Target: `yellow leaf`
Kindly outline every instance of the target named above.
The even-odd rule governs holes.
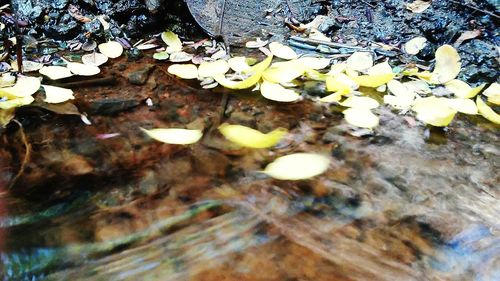
[[[39,79],[35,77],[23,76],[18,76],[16,83],[13,87],[0,88],[0,97],[6,97],[9,99],[14,99],[19,97],[23,97],[30,96],[37,92],[40,88],[41,84]]]
[[[236,72],[242,72],[251,68],[246,57],[233,57],[228,60],[228,63],[231,69]]]
[[[445,84],[445,87],[456,96],[460,98],[472,98],[476,96],[485,86],[485,84],[483,84],[477,87],[473,88],[470,87],[467,83],[457,79],[453,79]]]
[[[379,103],[374,99],[369,97],[363,96],[351,96],[339,104],[345,107],[358,108],[373,109],[378,107]]]
[[[476,99],[476,102],[479,113],[484,117],[490,121],[496,124],[500,124],[500,115],[498,114],[491,108],[478,96]]]
[[[288,131],[283,128],[279,128],[272,131],[266,134],[262,133],[259,131],[245,126],[237,125],[222,124],[218,128],[222,135],[227,139],[239,145],[244,147],[257,148],[267,148],[272,147],[279,143],[282,138],[286,135]]]
[[[304,73],[304,76],[309,79],[317,81],[326,81],[327,78],[331,76],[330,75],[322,73],[319,72],[319,71],[312,69],[306,69]]]
[[[370,109],[364,108],[359,108],[353,107],[355,108],[350,108],[343,111],[344,117],[346,121],[350,124],[358,127],[371,129],[379,125],[379,119],[376,115],[372,113]]]
[[[261,94],[267,99],[280,102],[292,102],[298,100],[301,96],[293,90],[284,88],[284,87],[279,84],[269,82],[266,80],[264,80],[260,87]]]
[[[419,72],[418,73],[418,69],[417,67],[413,67],[411,68],[407,68],[402,71],[402,74],[405,76],[414,76],[418,74]]]
[[[434,70],[430,79],[432,83],[437,84],[443,84],[448,82],[454,79],[460,73],[461,67],[460,57],[458,53],[455,48],[449,45],[443,45],[436,50],[435,57],[436,61]]]
[[[44,101],[48,103],[61,103],[74,98],[72,89],[68,89],[60,87],[46,85],[42,85],[45,91],[45,97]]]
[[[66,67],[60,66],[45,66],[39,70],[39,73],[47,77],[52,80],[57,80],[73,76],[73,75],[70,70]]]
[[[498,95],[490,95],[488,98],[488,102],[489,102],[496,105],[500,105],[500,94],[496,94]]]
[[[341,92],[344,94],[354,91],[352,90],[356,90],[359,86],[355,81],[348,76],[342,73],[341,73],[334,76],[331,76],[327,77],[326,81],[326,85],[327,91],[332,92]]]
[[[342,73],[346,71],[347,64],[345,63],[338,63],[331,66],[331,70],[326,74],[333,76],[334,76],[338,74]]]
[[[297,58],[298,63],[310,69],[319,70],[323,69],[329,66],[331,61],[332,60],[328,58],[312,57],[302,57],[298,59]]]
[[[167,46],[166,52],[172,54],[170,53],[180,52],[182,49],[182,43],[177,34],[176,34],[171,31],[166,31],[161,34],[161,36],[162,40],[166,43],[168,47]]]
[[[98,47],[100,52],[109,58],[116,58],[122,55],[123,52],[123,48],[121,44],[115,41],[110,41],[101,44],[100,43]]]
[[[242,81],[233,81],[229,80],[223,75],[216,75],[213,77],[218,83],[227,88],[238,90],[251,88],[258,83],[262,76],[263,71],[271,64],[273,56],[268,56],[265,60],[255,65],[251,68],[254,72],[250,77]]]
[[[216,60],[218,61],[208,62],[202,62],[199,67],[198,69],[198,73],[199,77],[203,78],[207,77],[211,77],[215,75],[218,75],[222,74],[222,75],[229,71],[230,68],[228,63],[224,60]]]
[[[423,98],[416,100],[412,108],[417,114],[417,118],[427,124],[434,126],[440,127],[444,127],[449,125],[453,119],[457,111],[449,107],[446,101],[437,98],[433,96],[427,98]]]
[[[447,98],[443,98],[443,99],[449,107],[459,112],[467,114],[472,115],[478,114],[478,110],[476,105],[473,100],[469,99],[457,98],[451,99]]]
[[[319,100],[322,102],[328,103],[335,102],[339,102],[341,99],[343,95],[343,93],[341,92],[338,92],[331,94],[324,97]]]
[[[67,64],[67,68],[74,74],[84,76],[91,76],[96,75],[100,73],[100,71],[99,67],[92,65],[88,65],[81,63],[68,62]]]
[[[21,97],[5,101],[0,101],[0,109],[6,110],[18,107],[25,105],[31,104],[34,100],[35,99],[31,96],[23,96],[25,97]]]
[[[276,83],[284,83],[289,82],[299,77],[304,74],[305,70],[303,65],[299,64],[297,60],[287,62],[280,64],[274,65],[267,69],[263,73],[263,78],[271,82]]]
[[[492,83],[482,94],[488,97],[488,102],[492,103],[496,105],[500,105],[500,84],[495,82],[496,83]]]
[[[388,74],[372,75],[363,75],[351,78],[360,86],[367,87],[376,88],[385,84],[390,81],[395,77],[395,73],[386,73]]]
[[[193,130],[174,128],[159,128],[147,130],[143,128],[139,128],[150,137],[158,141],[169,144],[192,144],[198,142],[201,138],[203,134],[201,130]]]
[[[404,46],[405,51],[409,54],[414,55],[418,54],[420,51],[421,50],[426,46],[427,40],[425,37],[415,37],[406,43]]]
[[[330,164],[330,159],[327,157],[322,155],[311,153],[296,153],[277,158],[274,162],[273,162],[266,166],[264,173],[276,179],[283,180],[302,180],[311,178],[319,175],[325,172],[328,168]]]
[[[388,62],[389,61],[384,61],[386,62],[379,63],[375,65],[367,70],[367,75],[372,76],[374,76],[386,74],[393,74],[392,68],[391,67]]]
[[[297,55],[293,49],[288,46],[282,44],[278,42],[273,42],[269,44],[269,48],[273,55],[279,58],[286,59],[284,60],[289,60],[296,59]]]
[[[352,69],[350,70],[361,71],[366,70],[373,66],[373,59],[371,53],[367,52],[355,52],[346,60],[347,68]]]
[[[2,110],[4,109],[0,110],[0,127],[4,127],[13,119],[15,115],[15,110],[13,109]]]
[[[169,73],[175,75],[180,78],[185,79],[194,79],[198,78],[198,69],[195,65],[191,64],[174,64],[170,66],[169,66],[167,70]]]

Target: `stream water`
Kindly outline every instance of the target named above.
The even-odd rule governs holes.
[[[291,134],[278,147],[268,150],[235,149],[209,129],[218,111],[220,94],[191,87],[166,78],[163,66],[157,66],[144,86],[130,86],[126,76],[144,65],[128,66],[119,61],[101,74],[117,77],[117,84],[77,89],[78,109],[89,113],[92,126],[84,125],[78,116],[56,114],[35,106],[20,119],[29,144],[30,157],[15,185],[8,189],[8,182],[19,170],[26,151],[19,128],[15,124],[1,137],[0,182],[4,187],[0,192],[0,275],[2,280],[369,280],[500,280],[500,241],[498,171],[500,158],[498,129],[479,118],[460,117],[445,131],[432,131],[385,109],[380,109],[381,125],[373,134],[356,137],[335,110],[307,100],[291,105],[273,104],[246,94],[230,97],[227,113],[227,122],[253,126],[264,131],[280,126],[289,128]],[[332,165],[326,173],[310,180],[296,182],[272,180],[256,172],[278,156],[298,151],[318,152],[332,156]],[[138,127],[168,127],[173,126],[203,127],[209,130],[201,143],[183,147],[156,143],[142,134]],[[150,97],[155,105],[149,108],[143,101]]]

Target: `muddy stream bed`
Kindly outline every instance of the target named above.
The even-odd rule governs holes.
[[[416,124],[414,117],[404,117],[386,107],[374,109],[381,121],[372,133],[358,136],[342,117],[339,108],[305,99],[289,104],[273,102],[249,91],[234,93],[220,87],[210,90],[200,88],[199,83],[177,79],[166,71],[169,64],[152,60],[150,50],[140,60],[132,61],[123,56],[107,63],[100,74],[87,84],[69,79],[75,93],[74,105],[49,105],[39,102],[19,109],[15,116],[23,128],[13,121],[0,136],[0,280],[7,280],[285,280],[289,281],[316,280],[500,280],[500,211],[499,196],[500,138],[498,127],[480,116],[458,115],[446,130]],[[308,180],[288,181],[271,179],[259,172],[277,157],[296,152],[313,152],[331,156],[332,162],[326,173]],[[288,128],[289,134],[278,146],[268,149],[237,149],[216,130],[222,118],[224,122],[244,125],[266,132],[278,127]],[[204,130],[201,142],[187,146],[163,144],[147,137],[139,128],[164,128],[181,127]],[[473,61],[471,53],[487,49],[476,63],[488,60],[487,66],[462,71],[475,82],[496,80],[494,52],[480,41],[465,42],[459,49],[465,60]],[[86,112],[91,125],[83,123],[79,112]],[[382,100],[381,93],[365,89],[374,98]],[[350,35],[347,22],[342,28],[347,39]],[[230,94],[225,108],[223,99],[225,91]],[[378,16],[383,12],[361,8]]]

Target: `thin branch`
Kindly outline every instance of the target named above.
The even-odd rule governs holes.
[[[498,15],[492,12],[481,9],[474,5],[469,3],[462,3],[458,1],[454,0],[450,0],[450,2],[451,2],[458,5],[463,6],[463,7],[472,9],[485,14],[489,15],[498,19],[500,19],[500,15]]]
[[[25,147],[25,153],[23,161],[18,172],[14,178],[11,181],[7,189],[11,189],[15,184],[20,177],[21,177],[25,170],[25,168],[27,164],[30,160],[31,152],[31,146],[28,141],[22,125],[20,122],[15,119],[11,120],[18,125],[20,129],[21,139]]]

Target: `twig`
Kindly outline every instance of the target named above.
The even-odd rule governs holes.
[[[321,40],[306,38],[295,36],[291,36],[290,39],[295,41],[312,45],[325,45],[330,47],[339,48],[347,48],[359,50],[369,50],[366,48],[344,44],[331,42]]]
[[[21,137],[21,139],[25,147],[26,152],[25,153],[23,161],[17,174],[16,175],[10,182],[8,189],[11,189],[15,184],[19,178],[24,172],[26,166],[30,159],[31,151],[31,145],[29,144],[25,133],[23,127],[21,123],[15,119],[11,120],[18,125],[20,129]]]
[[[481,9],[476,6],[472,4],[466,3],[462,3],[458,1],[454,0],[450,0],[450,2],[451,2],[458,5],[475,10],[489,15],[495,17],[495,18],[500,19],[500,15],[498,15],[492,12]]]
[[[89,87],[113,85],[116,84],[117,80],[114,76],[110,76],[110,77],[99,78],[95,79],[85,80],[72,82],[64,83],[57,83],[53,84],[56,85],[60,87],[69,88],[74,88]]]

